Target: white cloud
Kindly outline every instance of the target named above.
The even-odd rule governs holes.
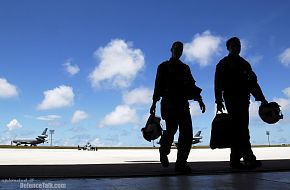
[[[18,96],[18,92],[16,86],[13,86],[15,85],[9,83],[5,78],[0,78],[0,98],[8,98]]]
[[[259,112],[258,114],[259,110],[260,103],[255,101],[253,102],[254,101],[250,101],[249,116],[252,118],[259,118]]]
[[[152,99],[152,90],[142,87],[138,87],[140,88],[136,88],[131,91],[127,92],[124,93],[123,98],[123,102],[127,105],[146,105],[151,103]]]
[[[61,118],[61,116],[57,115],[47,115],[45,116],[41,116],[37,117],[38,120],[49,121],[53,121]]]
[[[274,97],[272,101],[277,102],[281,107],[282,113],[290,111],[290,87],[288,87],[281,91],[285,94],[286,98]],[[250,116],[252,118],[259,118],[259,110],[260,102],[252,101],[251,102],[249,110]]]
[[[252,56],[248,57],[248,61],[252,64],[250,65],[254,65],[260,63],[262,61],[263,57],[262,55],[254,55],[256,56]]]
[[[63,117],[59,115],[46,115],[44,116],[40,116],[36,118],[38,120],[47,121],[46,125],[47,124],[49,126],[59,127],[60,126],[66,125],[66,124],[59,120]]]
[[[123,93],[123,104],[116,107],[115,110],[105,116],[103,120],[100,123],[99,127],[118,125],[131,124],[136,124],[139,120],[137,114],[136,109],[131,106],[144,105],[149,105],[152,100],[152,90],[149,89],[144,87],[140,87]]]
[[[202,112],[201,112],[200,108],[199,103],[195,101],[191,101],[190,104],[190,113],[192,117],[195,116],[201,115]]]
[[[105,118],[101,121],[100,126],[100,127],[111,126],[121,125],[128,124],[134,124],[138,122],[138,117],[135,109],[132,108],[127,105],[120,105],[116,107],[114,111],[105,116]]]
[[[133,49],[132,45],[131,43],[127,43],[123,40],[119,39],[114,39],[105,47],[101,47],[94,53],[95,57],[99,59],[100,61],[99,65],[95,67],[92,73],[90,73],[89,78],[93,87],[100,87],[102,82],[103,83],[108,86],[123,88],[129,87],[139,71],[144,67],[144,55],[140,49]]]
[[[290,100],[290,87],[286,88],[282,91]]]
[[[91,144],[94,146],[98,146],[96,147],[101,146],[99,147],[104,146],[106,145],[100,141],[102,140],[99,138],[95,138],[95,139],[91,141]]]
[[[68,59],[63,65],[64,66],[66,71],[72,76],[78,73],[80,70],[78,66],[79,65],[72,65],[71,60],[72,59]]]
[[[280,98],[274,98],[273,102],[274,101],[277,102],[281,107],[282,112],[290,111],[290,99]]]
[[[74,124],[79,122],[87,118],[88,118],[88,114],[85,112],[81,110],[76,110],[78,111],[75,111],[72,117],[71,122],[72,123]]]
[[[7,125],[8,130],[10,131],[16,129],[20,128],[23,126],[15,119],[14,119],[10,121]]]
[[[58,108],[69,106],[73,104],[74,100],[74,95],[72,87],[62,85],[60,86],[55,88],[51,90],[48,90],[44,92],[44,100],[39,104],[37,108],[41,110],[45,110],[49,109]]]
[[[212,35],[210,31],[206,31],[201,34],[196,34],[193,39],[192,42],[184,44],[184,53],[186,61],[194,62],[195,61],[201,66],[206,66],[210,64],[210,60],[212,56],[218,53],[220,49],[220,45],[222,40],[221,37]]]
[[[285,94],[286,98],[278,98],[276,97],[272,100],[278,103],[281,107],[282,112],[286,112],[290,111],[290,87],[288,87],[283,90],[281,91]]]
[[[247,53],[247,51],[251,49],[252,47],[249,42],[245,39],[240,39],[241,46],[241,50],[240,54],[243,58]],[[226,47],[226,44],[225,45]]]
[[[290,48],[285,49],[279,56],[279,59],[282,64],[286,66],[288,66],[290,63]]]
[[[11,144],[11,141],[13,138],[10,134],[9,137],[7,131],[6,134],[2,134],[4,133],[0,134],[0,144],[5,145],[6,144],[7,145]]]

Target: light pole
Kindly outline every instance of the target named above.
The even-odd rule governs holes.
[[[53,135],[55,130],[49,130],[50,135],[50,139],[51,143],[50,146],[52,146],[52,135]]]
[[[268,136],[268,142],[270,148],[270,142],[269,138],[270,134],[270,131],[266,131],[266,135]]]

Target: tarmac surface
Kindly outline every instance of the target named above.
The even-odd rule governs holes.
[[[0,149],[0,189],[41,189],[53,189],[76,189],[127,189],[168,189],[243,189],[290,189],[290,147],[274,147],[269,148],[252,148],[255,154],[260,161],[262,159],[263,167],[253,170],[234,170],[229,167],[229,149],[223,149],[214,150],[206,149],[192,149],[188,162],[194,171],[188,175],[181,175],[174,172],[174,162],[176,158],[176,149],[173,149],[169,156],[170,164],[169,168],[163,168],[159,162],[159,158],[158,149],[113,149],[109,150],[101,149],[97,151],[62,150],[36,149]]]

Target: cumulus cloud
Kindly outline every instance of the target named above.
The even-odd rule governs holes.
[[[41,116],[37,117],[38,120],[49,121],[53,121],[61,118],[61,116],[57,115],[47,115],[45,116]]]
[[[252,118],[259,118],[259,114],[258,111],[259,113],[259,109],[260,103],[255,101],[253,101],[255,102],[251,101],[250,104],[249,112],[249,116]]]
[[[200,107],[198,102],[194,101],[195,102],[191,101],[190,104],[190,113],[192,117],[195,116],[201,115],[202,111],[201,113]]]
[[[275,97],[274,100],[274,101],[278,103],[281,107],[282,112],[286,112],[290,111],[290,87],[286,88],[282,91],[285,94],[286,98],[279,98]]]
[[[86,112],[81,110],[76,110],[78,111],[75,111],[72,117],[71,122],[72,123],[74,124],[79,122],[87,118],[88,118],[88,114]]]
[[[96,147],[101,146],[105,146],[105,145],[101,140],[100,138],[95,138],[95,139],[91,141],[91,144],[94,146],[98,146]]]
[[[274,98],[274,101],[278,103],[281,107],[281,110],[284,111],[290,111],[290,106],[289,108],[290,104],[290,99],[288,98],[289,99],[283,98]]]
[[[279,59],[282,64],[286,66],[288,66],[290,63],[290,48],[285,49],[279,56]]]
[[[290,87],[286,88],[282,91],[290,100]]]
[[[0,98],[8,98],[18,96],[18,92],[16,86],[13,86],[15,85],[9,83],[5,78],[0,78]]]
[[[48,90],[44,92],[44,100],[39,104],[37,108],[40,110],[44,110],[56,108],[60,108],[72,105],[74,101],[74,93],[72,87],[71,87],[63,85],[60,86],[55,88],[51,90]]]
[[[100,62],[90,74],[89,77],[92,86],[96,88],[101,86],[103,84],[112,87],[124,88],[129,87],[132,82],[135,78],[137,74],[144,66],[144,55],[140,49],[134,49],[132,43],[125,42],[124,40],[118,39],[114,39],[108,44],[104,47],[100,47],[94,54],[96,58],[100,60]]]
[[[10,131],[16,129],[20,128],[23,126],[15,119],[14,119],[10,121],[7,125],[8,130]]]
[[[136,88],[128,92],[125,92],[123,96],[123,102],[127,105],[145,105],[150,104],[150,103],[152,100],[152,90],[142,87],[138,87],[140,88]]]
[[[56,127],[57,126],[61,126],[65,125],[64,123],[59,120],[62,118],[60,115],[46,115],[44,116],[40,116],[35,119],[39,120],[48,122],[46,123],[48,126],[52,126]]]
[[[111,126],[121,125],[128,124],[133,124],[137,123],[138,119],[138,117],[135,109],[134,109],[127,105],[120,105],[116,107],[114,111],[105,116],[103,120],[101,121],[100,126],[100,127]]]
[[[248,57],[248,61],[252,64],[250,65],[253,65],[260,63],[263,59],[263,56],[261,55],[254,55],[256,56],[252,56]]]
[[[249,41],[245,39],[240,39],[239,37],[241,44],[241,50],[240,54],[242,57],[246,56],[246,55],[248,51],[248,49],[249,51],[252,47],[249,42]],[[226,45],[225,43],[225,47],[226,49]]]
[[[5,131],[1,133],[0,136],[0,144],[5,145],[5,144],[7,145],[11,144],[11,140],[15,138],[15,135],[13,135],[12,136],[11,131]]]
[[[79,65],[74,65],[70,62],[73,60],[69,59],[62,65],[64,66],[66,71],[72,76],[78,73],[80,70],[78,66]]]
[[[101,121],[99,126],[101,127],[108,126],[130,124],[136,124],[139,120],[136,109],[133,107],[141,105],[147,105],[151,103],[152,99],[152,90],[149,89],[144,87],[140,87],[134,89],[130,91],[125,91],[123,94],[123,104],[121,105],[116,106],[115,110],[105,116],[103,120]]]
[[[278,103],[281,107],[282,112],[286,112],[290,111],[290,87],[283,89],[282,91],[286,98],[275,97],[274,96],[273,101]],[[259,114],[258,114],[260,103],[255,101],[256,102],[251,101],[249,112],[250,112],[250,117],[255,118],[259,118]]]
[[[206,66],[210,64],[210,61],[213,55],[217,54],[219,52],[220,46],[222,39],[221,37],[212,35],[210,31],[206,31],[201,34],[196,34],[193,39],[190,43],[185,43],[184,46],[184,53],[186,61],[192,62],[196,62],[201,66]]]

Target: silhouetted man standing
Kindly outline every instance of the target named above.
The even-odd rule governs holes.
[[[169,166],[169,162],[167,156],[170,152],[170,149],[173,142],[175,133],[176,133],[179,126],[178,151],[175,165],[175,169],[177,172],[190,173],[191,169],[187,164],[187,159],[191,149],[193,136],[191,116],[190,113],[188,100],[193,99],[199,102],[200,107],[203,114],[205,111],[205,106],[200,95],[201,89],[196,86],[190,70],[189,66],[179,60],[183,51],[183,43],[178,41],[173,43],[171,50],[171,56],[170,60],[163,62],[158,66],[153,97],[153,103],[150,110],[150,114],[155,114],[156,104],[162,97],[161,104],[161,115],[166,123],[166,129],[163,133],[160,140],[160,146],[159,150],[160,154],[160,159],[162,166],[167,167]]]
[[[241,169],[248,168],[253,169],[262,165],[260,161],[258,161],[252,151],[251,147],[249,131],[248,124],[249,126],[249,115],[250,93],[254,96],[256,101],[261,101],[262,105],[267,102],[257,81],[256,75],[252,70],[251,65],[246,60],[239,56],[241,49],[241,45],[240,41],[237,37],[233,37],[226,42],[227,50],[229,51],[229,55],[220,60],[216,67],[215,78],[215,102],[217,105],[217,111],[223,112],[224,106],[223,101],[230,116],[232,124],[232,131],[233,143],[231,148],[230,165],[233,168]],[[239,161],[242,157],[244,161],[244,165]]]

